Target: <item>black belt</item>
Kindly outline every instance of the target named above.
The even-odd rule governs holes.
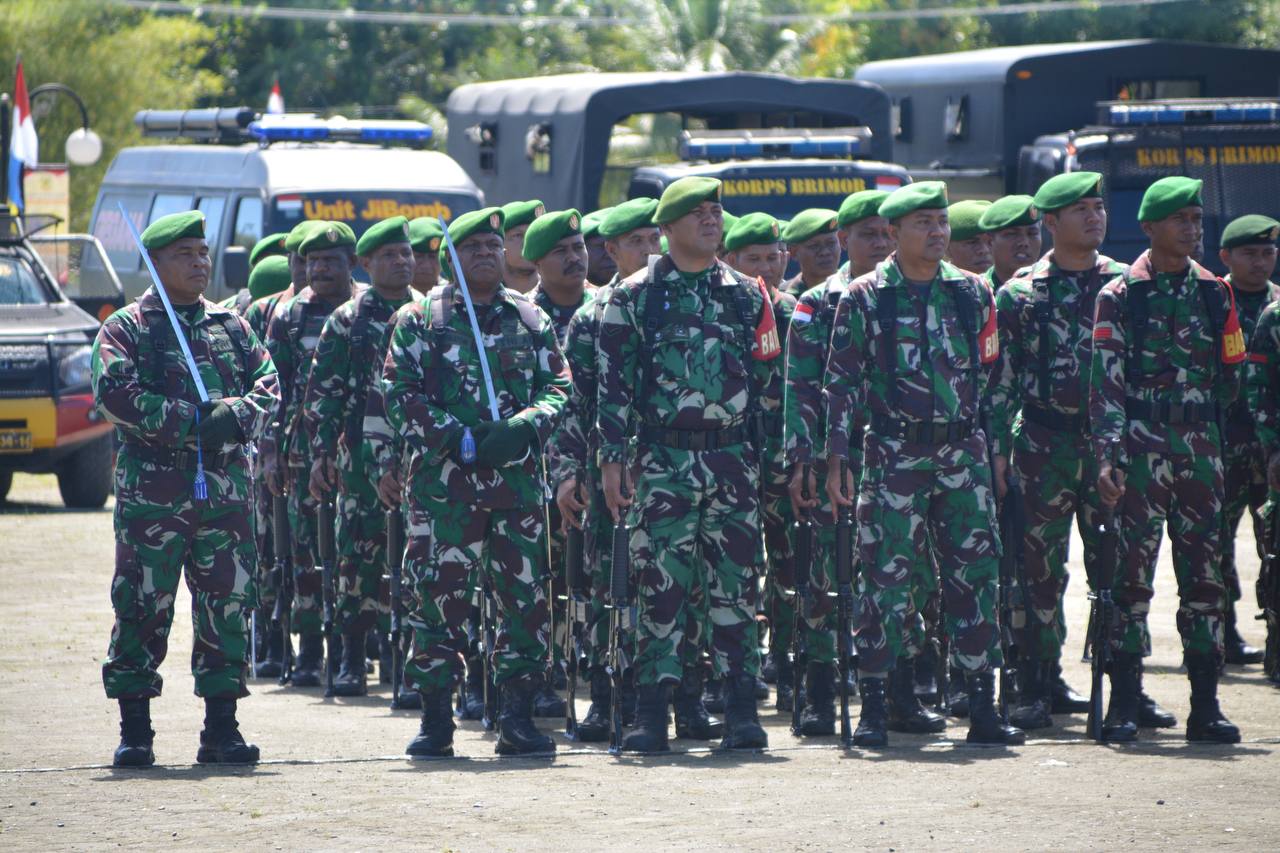
[[[1023,420],[1054,431],[1062,432],[1089,433],[1090,425],[1087,410],[1073,413],[1055,410],[1032,402],[1024,402],[1022,409]]]
[[[1125,402],[1126,416],[1131,420],[1138,420],[1171,425],[1183,425],[1216,422],[1218,409],[1213,403],[1184,403],[1176,404],[1163,401],[1154,402],[1128,397]]]
[[[686,430],[660,427],[655,425],[643,424],[639,427],[638,438],[642,441],[680,450],[697,451],[714,450],[742,443],[751,438],[751,431],[748,424],[740,424],[736,426],[709,430]]]
[[[197,467],[197,454],[194,449],[190,450],[159,447],[129,442],[124,442],[128,453],[131,457],[144,461],[186,471],[195,471]],[[238,446],[233,450],[214,453],[204,452],[202,456],[203,467],[207,470],[218,470],[226,468],[229,464],[245,456],[243,448]]]
[[[978,428],[976,421],[971,420],[950,422],[930,422],[916,421],[879,414],[873,414],[871,418],[871,431],[883,438],[896,439],[919,444],[939,445],[952,443],[966,439],[975,434]]]

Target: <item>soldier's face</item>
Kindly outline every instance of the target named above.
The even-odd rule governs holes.
[[[898,219],[895,225],[891,225],[891,231],[896,241],[899,255],[916,262],[936,263],[945,256],[950,236],[949,218],[945,208],[916,210]]]
[[[783,243],[772,244],[756,244],[745,246],[736,251],[729,253],[727,261],[732,267],[747,276],[763,279],[766,285],[775,290],[780,284],[788,262],[788,251]]]
[[[684,254],[696,257],[709,257],[714,256],[721,243],[723,232],[722,206],[717,202],[706,201],[684,216],[662,226],[663,233],[667,236],[669,247]]]
[[[1262,289],[1270,279],[1276,268],[1278,253],[1277,246],[1273,244],[1255,244],[1220,250],[1220,258],[1231,274],[1232,286],[1241,286],[1245,289],[1256,290]]]
[[[1105,239],[1107,223],[1107,214],[1104,202],[1101,198],[1087,198],[1054,212],[1045,215],[1045,225],[1052,236],[1055,245],[1081,250],[1092,251],[1097,249]]]
[[[1141,223],[1142,230],[1150,238],[1153,251],[1162,254],[1187,258],[1194,256],[1198,249],[1202,252],[1203,224],[1203,212],[1200,206],[1188,206],[1159,221]]]
[[[998,274],[1003,278],[1013,274],[1018,268],[1029,265],[1038,259],[1041,242],[1040,224],[1036,223],[1031,225],[1004,228],[994,233],[991,238],[991,249],[993,262]]]
[[[408,242],[386,244],[375,249],[370,255],[360,258],[361,265],[368,272],[371,283],[377,288],[395,290],[407,288],[414,278],[415,262],[415,254]]]
[[[316,295],[325,299],[334,298],[344,293],[349,286],[354,258],[348,247],[336,247],[334,248],[312,250],[306,255],[308,284]]]
[[[529,225],[524,224],[505,231],[503,238],[505,253],[505,262],[508,268],[523,274],[531,274],[535,269],[535,265],[524,258],[522,252],[524,237]]]
[[[308,285],[306,273],[306,258],[295,252],[289,254],[289,266],[291,277],[291,282],[295,284],[299,291]]]
[[[501,282],[503,274],[504,248],[503,236],[492,233],[482,233],[469,236],[456,246],[459,262],[468,285],[474,285],[484,288],[494,287]]]
[[[858,275],[871,271],[892,253],[896,245],[891,234],[888,221],[881,216],[871,216],[855,222],[843,229],[841,233],[852,271]]]
[[[541,279],[551,287],[576,288],[582,286],[586,279],[587,259],[587,250],[581,234],[575,234],[559,240],[547,254],[537,262],[537,268]]]
[[[207,243],[204,238],[189,237],[180,239],[164,247],[150,252],[156,271],[172,302],[176,304],[192,304],[198,301],[208,287],[212,267]]]
[[[828,277],[838,269],[840,256],[840,246],[839,237],[836,231],[817,235],[800,244],[789,246],[789,249],[796,259],[805,278],[811,281]]]
[[[613,239],[603,241],[604,248],[616,266],[617,272],[624,278],[645,267],[649,255],[661,254],[660,240],[662,235],[657,227],[636,229]]]
[[[438,252],[430,252],[424,253],[414,252],[414,266],[413,287],[424,293],[439,284],[440,266]]]
[[[587,278],[592,284],[601,285],[608,283],[619,269],[618,265],[607,250],[605,239],[594,234],[592,237],[586,240],[587,262]]]
[[[977,274],[985,273],[992,265],[992,258],[989,235],[981,234],[968,240],[958,241],[951,241],[948,246],[947,257],[954,265],[963,270]]]

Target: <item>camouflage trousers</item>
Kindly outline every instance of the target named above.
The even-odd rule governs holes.
[[[921,563],[928,563],[930,553],[939,570],[946,631],[951,638],[952,660],[966,671],[982,671],[1002,664],[996,608],[999,549],[989,471],[985,466],[963,466],[934,470],[864,469],[857,501],[857,551],[861,569],[856,606],[856,640],[861,676],[884,677],[906,651],[909,625],[919,611],[914,600],[922,593]]]
[[[1223,616],[1225,594],[1218,564],[1224,479],[1222,458],[1216,454],[1195,456],[1151,454],[1135,454],[1126,472],[1126,490],[1117,510],[1121,570],[1112,588],[1118,617],[1112,642],[1121,652],[1150,655],[1151,645],[1148,618],[1163,528],[1168,526],[1179,599],[1176,621],[1185,651],[1221,655],[1223,642]]]
[[[762,511],[766,557],[763,597],[763,609],[769,625],[771,647],[781,654],[791,647],[796,622],[792,592],[795,580],[795,566],[792,525],[794,520],[785,476],[781,478],[774,476],[766,486]]]
[[[260,592],[261,613],[270,614],[274,608],[277,591],[273,578],[275,553],[272,531],[272,495],[267,486],[264,478],[256,477],[252,485],[254,497],[253,506],[253,525],[256,548],[258,585]]]
[[[1071,526],[1073,518],[1083,544],[1083,559],[1087,576],[1094,576],[1100,547],[1100,504],[1097,489],[1098,466],[1086,441],[1072,433],[1055,433],[1053,453],[1031,453],[1016,444],[1010,462],[1011,475],[1021,485],[1026,526],[1023,539],[1023,577],[1015,579],[1013,624],[1022,626],[1018,643],[1020,651],[1043,661],[1059,661],[1067,632],[1063,603],[1070,576],[1067,570]],[[1033,618],[1028,627],[1020,584],[1025,580]]]
[[[208,698],[240,698],[247,695],[248,614],[257,604],[254,543],[248,493],[248,469],[222,473],[208,470],[209,500],[195,502],[191,496],[192,474],[133,460],[122,450],[116,467],[115,565],[110,594],[115,620],[101,673],[108,698],[152,698],[161,695],[163,681],[158,670],[166,655],[179,581],[183,573],[192,596],[194,633],[191,663],[196,695]]]
[[[638,605],[635,668],[637,685],[679,681],[683,668],[697,661],[705,641],[692,635],[705,629],[715,676],[758,674],[760,661],[755,615],[760,567],[763,561],[757,467],[748,446],[740,445],[713,451],[685,451],[656,446],[641,449],[634,471],[635,495],[628,519],[632,527],[631,550]]]
[[[300,635],[317,634],[322,630],[323,583],[317,547],[317,503],[308,491],[308,471],[304,468],[292,466],[288,470],[288,509],[294,582],[294,594],[292,618],[292,631]]]
[[[1251,520],[1259,560],[1264,557],[1266,536],[1261,510],[1267,499],[1267,456],[1260,444],[1253,443],[1246,445],[1228,447],[1224,485],[1223,531],[1220,565],[1222,580],[1231,604],[1243,597],[1235,557],[1235,541],[1237,528],[1247,512]]]
[[[410,506],[405,572],[414,590],[415,608],[405,621],[413,637],[412,653],[405,666],[405,687],[420,691],[453,688],[464,673],[464,656],[469,647],[466,626],[477,587],[484,585],[492,592],[497,608],[496,640],[491,662],[498,681],[546,670],[549,622],[542,508],[494,510],[440,502],[412,500]]]
[[[337,504],[337,598],[336,623],[339,631],[363,634],[389,621],[389,582],[384,580],[387,567],[387,513],[368,474],[363,471],[356,472],[344,471],[341,476],[341,487]]]

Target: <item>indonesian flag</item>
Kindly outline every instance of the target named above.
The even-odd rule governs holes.
[[[268,100],[266,110],[266,114],[281,114],[285,113],[285,107],[283,97],[277,77],[273,82],[273,85]]]
[[[782,348],[772,304],[768,289],[762,278],[757,277],[757,283],[763,298],[763,309],[755,333],[755,343],[753,348],[752,357],[758,361],[769,361],[782,354]]]
[[[21,213],[23,208],[22,185],[24,166],[33,169],[39,164],[38,139],[31,111],[21,60],[18,60],[16,71],[11,143],[9,155],[9,198]]]

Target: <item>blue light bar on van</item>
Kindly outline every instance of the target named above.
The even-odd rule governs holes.
[[[266,115],[248,125],[249,134],[264,143],[283,141],[341,141],[377,144],[425,144],[432,139],[432,128],[422,122],[393,120],[350,120],[340,117],[322,119],[312,115]]]
[[[1163,102],[1106,103],[1106,123],[1115,126],[1184,125],[1204,124],[1269,123],[1280,122],[1280,101],[1246,100],[1225,100],[1217,101],[1188,99]]]
[[[868,127],[846,127],[841,128],[807,129],[778,128],[693,131],[682,131],[679,146],[679,156],[685,160],[721,160],[751,158],[790,157],[853,157],[867,152],[872,136]]]

